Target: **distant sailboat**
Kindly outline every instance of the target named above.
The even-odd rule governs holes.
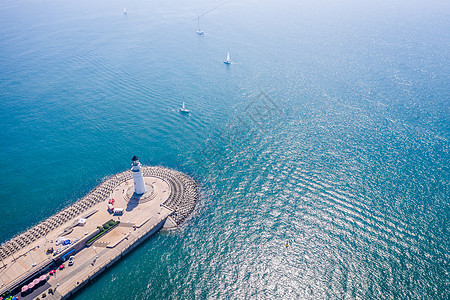
[[[123,13],[125,15],[127,15],[127,11],[126,8],[124,8]]]
[[[205,35],[204,34],[204,30],[203,32],[200,28],[199,21],[200,17],[197,18],[198,23],[198,27],[197,34],[201,36]]]
[[[185,103],[184,101],[181,109],[180,107],[180,112],[183,113],[189,113],[189,110],[185,108]]]
[[[230,55],[228,51],[226,61],[223,62],[228,65],[231,64]]]

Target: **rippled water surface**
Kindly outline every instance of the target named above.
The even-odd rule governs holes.
[[[419,1],[373,1],[363,4],[357,1],[231,1],[201,18],[200,24],[206,35],[198,37],[195,17],[223,2],[219,1],[53,1],[0,1],[0,241],[5,241],[82,197],[105,177],[129,168],[131,156],[137,154],[145,165],[165,165],[190,174],[200,183],[202,198],[192,217],[178,230],[159,233],[115,265],[74,298],[79,299],[267,299],[448,299],[450,286],[449,183],[449,57],[448,4]],[[192,113],[188,116],[177,113],[183,100]],[[222,63],[229,51],[233,62],[229,67]]]

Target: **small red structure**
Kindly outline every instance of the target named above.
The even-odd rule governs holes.
[[[61,270],[65,268],[64,264],[63,264],[59,266],[60,271]]]
[[[114,204],[115,200],[113,199],[112,199],[107,202],[110,204]]]
[[[57,271],[55,270],[51,270],[50,273],[50,275],[52,275]]]

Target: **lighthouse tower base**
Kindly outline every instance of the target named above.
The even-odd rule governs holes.
[[[133,171],[134,190],[134,193],[141,195],[145,193],[147,191],[143,176],[142,172],[140,170],[137,172]]]

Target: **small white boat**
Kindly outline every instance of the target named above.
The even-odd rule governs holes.
[[[228,51],[226,61],[224,61],[225,64],[230,65],[231,64],[230,55]]]
[[[126,8],[124,8],[123,13],[125,15],[127,15],[127,11]]]
[[[183,113],[189,113],[189,110],[185,108],[185,103],[184,101],[181,109],[180,107],[180,112]]]

